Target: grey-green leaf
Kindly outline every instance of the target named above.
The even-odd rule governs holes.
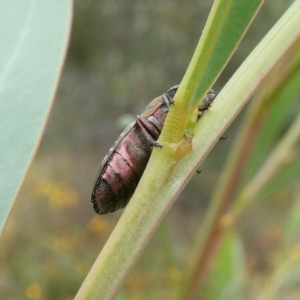
[[[72,10],[70,0],[3,0],[1,4],[0,31],[1,42],[0,53],[0,176],[0,233],[17,194],[29,165],[37,148],[51,105],[56,89],[66,50],[69,36]]]

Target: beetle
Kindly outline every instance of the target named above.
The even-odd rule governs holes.
[[[174,103],[173,99],[179,86],[177,85],[170,88],[167,92],[151,101],[142,114],[137,116],[135,121],[128,126],[119,137],[103,159],[100,169],[95,181],[91,197],[91,201],[94,209],[98,214],[104,214],[113,212],[126,206],[135,190],[147,164],[154,146],[162,147],[157,142],[170,107]],[[198,108],[198,119],[210,106],[217,95],[214,91],[210,90]]]

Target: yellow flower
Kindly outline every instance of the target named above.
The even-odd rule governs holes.
[[[106,218],[101,218],[98,216],[94,216],[89,222],[87,226],[90,231],[97,234],[103,233],[107,227],[108,226]]]
[[[73,207],[77,205],[79,196],[78,195],[76,191],[76,190],[69,186],[57,182],[47,181],[42,181],[38,186],[36,190],[37,195],[47,197],[45,198],[49,200],[50,205],[55,208],[58,208]]]
[[[32,283],[28,285],[25,292],[28,299],[37,300],[37,299],[41,299],[42,295],[42,289],[40,285],[36,283]]]

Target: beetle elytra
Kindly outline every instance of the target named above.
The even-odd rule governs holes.
[[[125,207],[133,194],[145,169],[151,154],[153,146],[158,139],[170,107],[179,85],[169,88],[167,92],[151,101],[142,114],[137,116],[136,121],[129,125],[118,138],[103,160],[93,188],[91,199],[95,211],[99,214],[105,214]],[[199,118],[210,106],[217,95],[214,91],[210,90],[199,106]]]

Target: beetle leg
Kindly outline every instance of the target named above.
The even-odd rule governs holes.
[[[143,124],[143,120],[138,116],[137,115],[136,122],[144,133],[148,138],[150,140],[151,140],[150,146],[151,148],[158,147],[162,148],[162,146],[159,142],[154,140],[152,136],[147,132],[147,129],[146,131]]]
[[[158,141],[154,141],[151,146],[152,148],[157,147],[162,148],[163,147]]]
[[[162,145],[160,144],[156,141],[154,139],[145,128],[143,123],[143,119],[140,119],[139,115],[138,117],[137,115],[136,122],[147,137],[150,143],[150,145],[148,145],[152,148],[154,147],[158,147],[162,148]]]
[[[173,97],[172,99],[166,92],[162,97],[163,99],[165,104],[167,105],[169,111],[170,108],[170,105],[173,105],[174,103]]]
[[[211,89],[207,94],[205,98],[202,101],[198,109],[199,113],[198,114],[198,119],[200,118],[203,113],[211,107],[212,103],[214,100],[217,94],[216,92],[215,92]]]
[[[228,136],[224,135],[220,137],[219,140],[224,140],[228,138],[226,137]]]

